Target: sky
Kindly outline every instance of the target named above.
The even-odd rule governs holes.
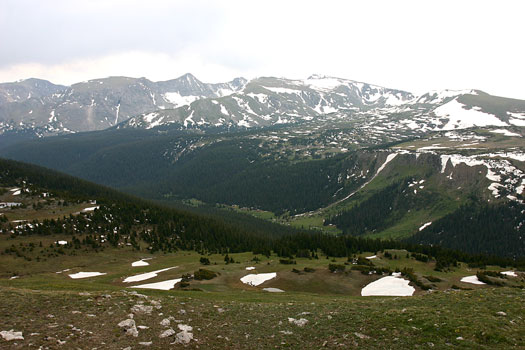
[[[36,77],[67,85],[84,80],[114,76],[145,77],[155,81],[172,79],[189,72],[204,82],[222,82],[241,76],[249,79],[261,76],[274,76],[298,79],[317,74],[340,77],[408,91],[419,94],[432,90],[453,89],[479,89],[494,95],[525,99],[525,20],[525,1],[417,0],[318,1],[272,0],[260,1],[222,0],[218,1],[184,0],[100,0],[82,1],[60,0],[1,0],[0,5],[0,82]]]

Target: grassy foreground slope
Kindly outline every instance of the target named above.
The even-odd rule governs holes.
[[[419,250],[414,254],[402,249],[387,249],[387,244],[410,247],[401,243],[307,234],[294,235],[287,231],[256,235],[251,230],[230,225],[221,221],[157,206],[83,181],[16,162],[1,161],[0,202],[18,204],[0,209],[0,333],[20,332],[24,339],[0,340],[0,349],[160,349],[180,347],[214,349],[262,349],[281,348],[304,349],[331,348],[409,349],[417,347],[503,349],[525,347],[523,311],[525,276],[520,271],[516,277],[498,275],[496,271],[522,269],[519,261],[478,257],[427,247],[410,246]],[[413,297],[360,297],[361,288],[397,270],[402,271],[416,290]],[[277,273],[274,278],[258,286],[243,284],[240,279],[250,273]],[[168,291],[130,288],[144,283],[155,283],[185,278]],[[475,285],[461,282],[462,277],[475,275],[479,271],[485,271],[485,278],[497,285]],[[126,283],[125,277],[170,268],[144,281]],[[202,267],[218,275],[210,280],[197,280],[192,277]],[[79,272],[102,272],[101,276],[73,280],[69,275]],[[190,328],[192,337],[186,344],[176,344],[180,331]],[[137,326],[136,336],[126,333],[119,323],[127,320]],[[262,288],[279,288],[284,293],[268,293]],[[148,266],[133,267],[132,263],[143,259]],[[491,260],[507,266],[490,266]],[[457,260],[465,257],[471,265]]]
[[[423,348],[496,349],[523,348],[525,341],[523,331],[525,326],[522,313],[523,291],[512,289],[495,289],[444,293],[408,298],[386,298],[324,297],[308,295],[282,295],[254,293],[237,293],[233,295],[190,292],[150,293],[146,299],[122,291],[81,293],[64,291],[40,291],[0,288],[0,296],[3,301],[0,305],[0,329],[13,328],[24,332],[24,341],[0,342],[3,349],[37,348],[124,349],[128,347],[135,349],[148,348],[139,344],[152,342],[150,349],[178,348],[183,345],[171,345],[173,338],[158,338],[167,328],[159,323],[164,319],[173,315],[172,325],[187,324],[192,326],[194,338],[186,347],[192,349],[268,349],[275,348],[308,349],[329,348],[404,349]],[[150,327],[139,331],[138,337],[126,336],[116,324],[127,318],[131,308],[139,302],[162,307],[149,314],[135,315],[136,324]],[[308,322],[303,328],[289,322],[288,318],[306,318]]]
[[[256,264],[251,253],[230,254],[236,263],[225,264],[221,254],[208,255],[211,265],[201,266],[198,253],[186,252],[149,254],[118,249],[107,249],[103,252],[61,256],[48,263],[24,262],[10,255],[0,255],[2,265],[17,269],[18,279],[0,278],[0,331],[12,329],[23,332],[24,340],[7,342],[0,339],[1,349],[43,348],[100,349],[140,349],[150,342],[150,349],[161,349],[184,346],[175,343],[175,336],[160,338],[161,334],[170,328],[179,333],[178,325],[191,325],[194,339],[185,346],[189,348],[230,349],[259,349],[282,348],[301,349],[336,348],[398,349],[427,348],[494,349],[523,348],[525,341],[522,307],[525,297],[525,291],[519,288],[476,285],[460,282],[460,277],[477,272],[463,264],[450,271],[433,271],[434,263],[406,258],[406,251],[388,251],[399,256],[395,259],[387,259],[383,253],[373,261],[375,266],[395,268],[413,267],[419,277],[430,275],[439,279],[432,294],[417,287],[413,297],[362,297],[358,295],[363,286],[383,276],[365,275],[357,271],[333,274],[327,269],[328,263],[343,264],[346,259],[340,258],[335,260],[298,258],[295,265],[281,265],[277,256],[264,257]],[[210,281],[191,280],[188,287],[165,291],[129,288],[130,285],[157,282],[180,277],[203,267],[220,274]],[[252,265],[258,273],[277,272],[277,277],[256,287],[242,284],[239,279],[251,272],[244,269]],[[123,283],[125,277],[173,266],[177,267],[147,281],[132,283]],[[117,325],[130,317],[130,313],[139,328],[137,338],[127,334]],[[108,274],[97,277],[74,280],[67,275],[79,271],[100,271]],[[505,280],[508,285],[519,286],[525,283],[522,274],[511,281],[510,277]],[[132,267],[130,263],[146,256],[150,266]],[[269,293],[262,290],[267,287],[284,289],[285,293]],[[314,272],[300,274],[292,272],[292,268],[303,271],[305,267],[313,268]],[[289,318],[308,320],[304,326],[295,325]],[[454,284],[465,290],[451,289]],[[149,311],[140,311],[142,307],[151,307]]]

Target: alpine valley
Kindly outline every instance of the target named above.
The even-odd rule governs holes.
[[[477,90],[428,92],[419,97],[407,92],[344,79],[315,75],[303,80],[266,77],[250,80],[240,78],[221,84],[205,84],[189,73],[176,79],[160,82],[122,77],[92,80],[66,87],[35,79],[0,85],[0,110],[3,146],[0,152],[5,157],[41,165],[143,197],[176,205],[185,205],[196,211],[209,207],[239,211],[295,227],[376,238],[409,239],[419,243],[437,244],[474,253],[484,253],[518,257],[525,255],[523,190],[525,186],[525,101],[492,96]]]
[[[321,348],[412,349],[417,348],[504,349],[525,347],[523,308],[525,281],[525,101],[493,96],[478,90],[430,92],[417,96],[412,93],[344,79],[315,75],[303,80],[267,77],[209,85],[188,74],[173,80],[154,82],[141,78],[113,77],[64,86],[36,79],[0,84],[0,348],[12,349],[162,349],[171,348],[212,349],[316,349]]]

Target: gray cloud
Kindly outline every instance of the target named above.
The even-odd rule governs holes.
[[[175,53],[185,48],[212,40],[214,32],[221,22],[220,10],[199,0],[188,3],[143,1],[143,5],[134,1],[118,1],[110,3],[82,1],[53,1],[7,0],[0,3],[0,10],[3,14],[0,23],[0,39],[2,50],[0,57],[0,66],[22,63],[35,62],[47,64],[64,62],[81,57],[91,57],[132,50]]]

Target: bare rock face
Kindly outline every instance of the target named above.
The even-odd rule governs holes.
[[[138,336],[138,331],[136,327],[135,321],[132,319],[127,319],[123,321],[122,321],[117,325],[122,328],[126,331],[126,334],[136,337]]]
[[[8,331],[1,331],[0,334],[4,340],[8,341],[17,340],[24,340],[24,338],[22,334],[22,332],[17,332],[12,329]]]

